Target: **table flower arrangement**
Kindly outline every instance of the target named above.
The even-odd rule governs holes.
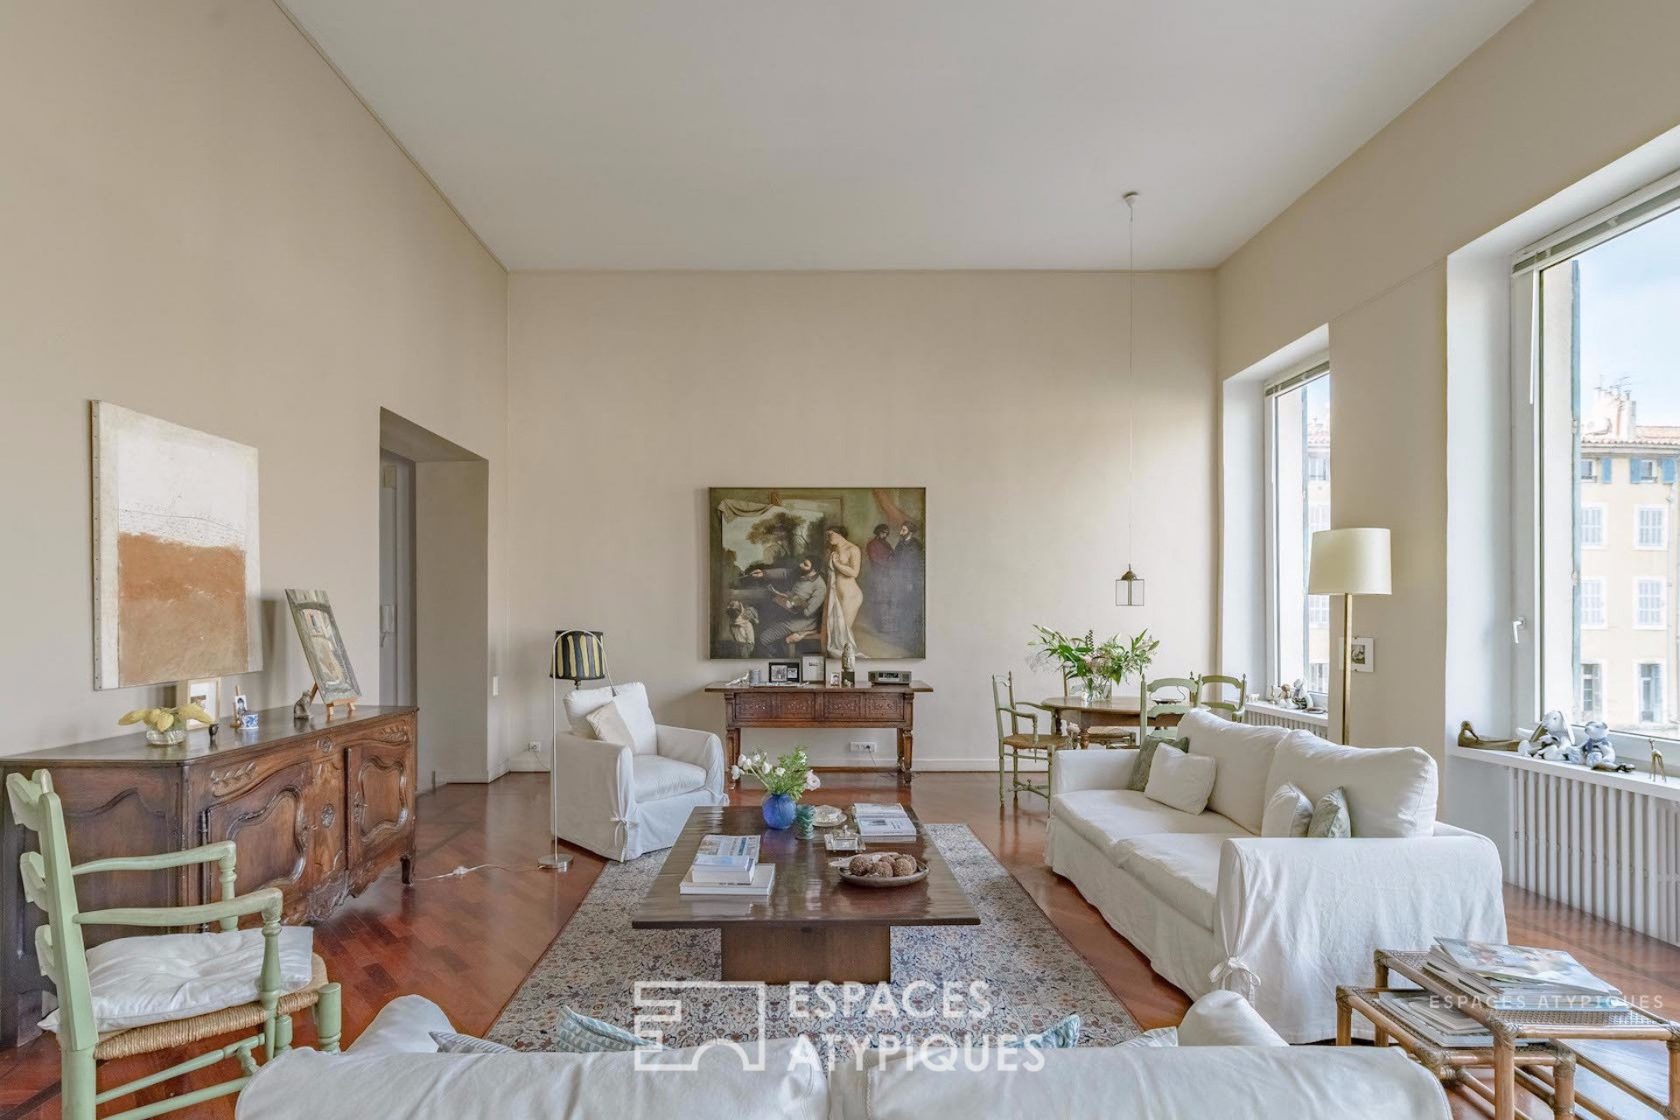
[[[1033,640],[1032,664],[1039,668],[1054,666],[1066,676],[1083,681],[1086,696],[1093,700],[1105,700],[1110,697],[1115,684],[1124,682],[1134,675],[1142,677],[1151,663],[1160,643],[1145,630],[1125,642],[1116,635],[1101,643],[1096,642],[1093,630],[1082,636],[1065,634],[1044,626],[1034,626],[1038,636]]]
[[[811,767],[805,749],[801,746],[790,753],[772,760],[761,752],[744,757],[732,768],[731,777],[737,781],[744,776],[758,780],[767,791],[761,810],[766,824],[773,829],[788,829],[796,820],[798,799],[806,792],[820,788],[820,780]]]
[[[166,746],[178,744],[186,738],[186,721],[190,719],[206,724],[213,724],[216,720],[197,703],[189,702],[175,707],[155,707],[132,710],[122,716],[117,723],[124,726],[140,722],[146,723],[146,739],[153,745]]]

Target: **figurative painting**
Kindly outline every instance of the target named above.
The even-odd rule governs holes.
[[[321,700],[331,704],[354,701],[360,697],[360,691],[326,592],[322,590],[286,589],[287,602],[309,667],[318,687]]]
[[[262,669],[259,610],[258,454],[252,447],[105,402],[92,401],[95,688],[108,689],[240,674]]]
[[[810,655],[895,659],[925,657],[926,495],[925,488],[712,488],[708,495],[711,547],[710,657],[721,659],[789,658]]]

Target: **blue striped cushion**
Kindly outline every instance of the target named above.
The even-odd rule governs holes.
[[[608,1052],[660,1047],[628,1031],[608,1023],[584,1015],[565,1005],[558,1016],[551,1034],[555,1050],[563,1052]]]

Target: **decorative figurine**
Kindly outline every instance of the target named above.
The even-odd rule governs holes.
[[[1583,729],[1585,740],[1581,752],[1584,764],[1590,767],[1606,766],[1612,768],[1616,760],[1616,752],[1609,738],[1607,726],[1603,721],[1593,720],[1584,724]]]
[[[292,711],[294,722],[307,722],[310,718],[310,702],[315,691],[311,689],[305,691],[294,705]]]
[[[1519,748],[1519,753],[1527,757],[1536,757],[1546,761],[1563,762],[1580,762],[1580,752],[1574,743],[1573,733],[1562,711],[1552,710],[1544,715],[1523,747]]]
[[[1296,678],[1291,686],[1290,695],[1290,700],[1296,708],[1304,711],[1310,709],[1311,705],[1310,697],[1306,689],[1304,679]]]
[[[1653,781],[1660,781],[1666,784],[1668,780],[1666,772],[1665,760],[1660,750],[1652,740],[1647,740],[1650,751],[1650,766],[1649,775]]]
[[[1457,740],[1457,746],[1468,748],[1509,751],[1517,751],[1521,741],[1516,739],[1505,739],[1501,740],[1485,739],[1476,732],[1469,721],[1462,721]]]

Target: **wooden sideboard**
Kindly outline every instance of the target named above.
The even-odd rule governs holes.
[[[277,886],[285,896],[285,921],[296,924],[326,917],[348,896],[356,894],[398,860],[408,883],[415,838],[417,708],[360,707],[353,715],[294,722],[290,707],[263,711],[254,730],[193,731],[178,747],[150,747],[139,733],[0,759],[0,776],[46,769],[63,801],[71,856],[78,863],[105,857],[174,851],[224,839],[238,842],[238,891]],[[42,915],[23,899],[17,860],[35,841],[11,816],[9,798],[0,800],[0,1046],[13,1046],[34,1036],[46,981],[35,966],[34,933]],[[77,880],[80,908],[192,905],[218,897],[214,864],[168,872],[97,875]],[[143,931],[89,926],[88,945]]]
[[[817,684],[779,685],[746,685],[719,681],[707,686],[705,692],[722,694],[725,702],[726,742],[726,767],[733,768],[740,758],[742,728],[890,728],[896,730],[897,778],[906,785],[912,780],[914,741],[914,703],[916,694],[933,691],[930,685],[917,679],[908,685],[832,686]],[[822,766],[816,768],[825,771],[886,771],[882,766]]]

